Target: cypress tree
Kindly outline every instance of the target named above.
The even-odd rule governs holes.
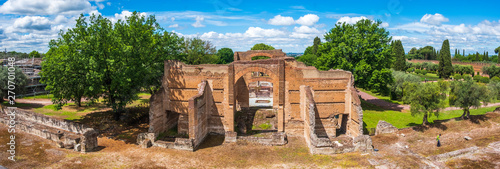
[[[463,56],[465,56],[465,49],[463,49]]]
[[[458,53],[457,51],[459,50],[455,49],[455,53],[454,57],[455,57],[459,54]]]
[[[476,53],[476,57],[475,61],[480,61],[479,57],[479,53],[477,51]]]
[[[312,54],[316,55],[318,50],[318,46],[322,43],[321,42],[320,38],[316,37],[315,36],[313,43]]]
[[[483,61],[488,61],[489,58],[488,57],[485,51],[483,51]]]
[[[395,40],[397,41],[393,41],[392,45],[393,49],[393,54],[396,60],[395,61],[393,68],[398,71],[405,71],[406,65],[406,61],[404,49],[401,41],[399,40]]]
[[[448,79],[451,75],[453,71],[453,69],[451,61],[451,55],[450,53],[449,42],[447,38],[443,43],[440,52],[439,73],[439,77]]]

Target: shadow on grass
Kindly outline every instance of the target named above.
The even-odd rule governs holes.
[[[223,144],[225,138],[224,135],[211,135],[209,134],[205,140],[201,143],[197,150],[198,150],[209,148],[219,146]]]
[[[466,120],[470,120],[472,123],[479,124],[483,122],[488,121],[490,118],[485,114],[483,115],[470,115],[470,119],[464,119],[460,117],[453,118],[449,119],[441,120],[435,120],[431,123],[429,125],[425,125],[425,126],[420,123],[421,124],[414,123],[410,123],[409,126],[412,126],[413,130],[423,132],[431,128],[436,128],[440,129],[444,131],[448,129],[448,127],[442,124],[448,122],[451,120],[460,121]]]

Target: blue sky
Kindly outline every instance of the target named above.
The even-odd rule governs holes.
[[[147,15],[155,15],[158,21],[167,31],[174,32],[181,36],[192,38],[197,37],[211,41],[217,48],[228,47],[236,51],[247,51],[256,43],[267,43],[286,52],[303,52],[306,47],[311,45],[314,37],[321,37],[338,22],[354,23],[358,20],[366,18],[383,21],[381,26],[388,30],[393,38],[402,40],[406,53],[413,47],[421,47],[429,45],[440,49],[443,40],[449,39],[452,53],[455,48],[464,49],[469,53],[488,51],[490,55],[494,54],[493,50],[500,45],[500,13],[498,1],[431,1],[409,0],[355,1],[300,1],[280,0],[276,1],[222,0],[197,1],[175,0],[165,2],[145,0],[140,1],[86,0],[5,0],[0,2],[0,47],[12,50],[28,52],[34,50],[44,52],[48,51],[48,42],[58,37],[58,32],[73,27],[75,18],[81,13],[87,15],[92,13],[104,15],[114,21],[124,18],[133,11],[140,11]]]

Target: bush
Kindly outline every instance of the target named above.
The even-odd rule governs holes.
[[[416,74],[420,74],[421,72],[421,70],[420,69],[416,69],[415,72]]]
[[[457,75],[456,73],[453,77],[454,80],[458,80],[462,79],[462,76],[461,75],[457,73]]]
[[[408,73],[414,72],[415,69],[411,67],[406,70]]]
[[[480,82],[483,83],[489,83],[489,78],[487,77],[481,77]]]
[[[496,76],[492,78],[491,78],[490,82],[495,82],[496,83],[500,82],[500,78]]]
[[[423,70],[421,71],[422,75],[426,75],[427,74],[427,70]]]
[[[477,75],[473,77],[473,81],[474,79],[477,83],[478,82],[481,80],[482,76],[481,75]]]

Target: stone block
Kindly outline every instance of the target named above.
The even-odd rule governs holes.
[[[391,124],[382,120],[380,120],[377,125],[376,128],[375,135],[377,135],[387,133],[393,133],[399,130]]]

